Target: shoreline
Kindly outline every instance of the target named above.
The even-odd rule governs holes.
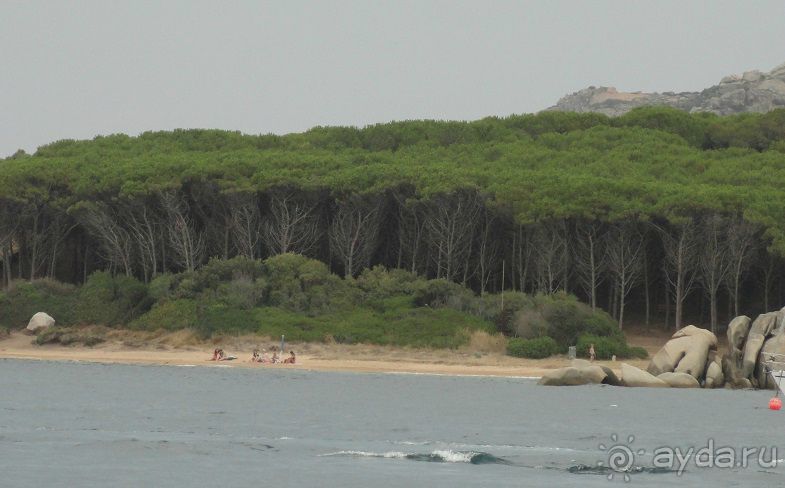
[[[214,344],[174,346],[153,342],[130,346],[119,340],[108,341],[94,347],[32,344],[35,337],[16,332],[0,339],[0,359],[150,365],[185,367],[212,367],[254,369],[285,369],[309,371],[401,374],[424,375],[494,377],[537,379],[548,371],[569,365],[570,361],[565,355],[540,360],[513,358],[497,352],[478,352],[443,350],[426,351],[401,348],[362,345],[316,344],[307,343],[290,345],[297,353],[297,364],[271,364],[250,362],[250,356],[259,338],[238,338],[235,345],[221,345],[230,353],[238,356],[237,360],[216,362],[209,360]],[[615,370],[620,369],[620,362],[598,361],[597,364],[606,365]],[[631,360],[632,365],[641,361]]]

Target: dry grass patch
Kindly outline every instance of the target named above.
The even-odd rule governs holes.
[[[473,352],[490,353],[505,354],[508,339],[502,333],[491,334],[485,331],[475,330],[471,335],[467,349]]]

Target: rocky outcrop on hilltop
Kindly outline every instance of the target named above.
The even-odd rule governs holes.
[[[766,112],[779,108],[785,108],[785,62],[768,73],[755,70],[746,72],[741,75],[726,76],[716,85],[699,92],[684,92],[680,93],[668,92],[661,93],[621,92],[612,87],[590,87],[561,98],[556,105],[546,110],[584,112],[597,112],[612,116],[621,115],[637,107],[655,105],[669,106],[691,112],[711,112],[720,115],[726,115],[744,112]]]

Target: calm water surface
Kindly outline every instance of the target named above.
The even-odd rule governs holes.
[[[766,409],[771,392],[629,389],[596,386],[547,389],[525,379],[309,372],[276,368],[166,367],[0,360],[0,487],[78,487],[329,486],[333,487],[484,486],[604,487],[624,482],[623,475],[597,467],[597,462],[608,461],[608,449],[623,442],[635,452],[630,486],[785,486],[785,464],[760,468],[755,457],[748,468],[699,468],[689,462],[683,475],[651,470],[653,449],[664,446],[700,449],[713,439],[716,447],[776,446],[778,459],[785,458],[785,413]]]

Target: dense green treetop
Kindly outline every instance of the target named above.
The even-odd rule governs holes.
[[[4,201],[46,201],[67,209],[78,202],[133,197],[186,185],[191,181],[211,181],[223,192],[263,191],[282,186],[328,192],[337,198],[356,193],[374,193],[403,188],[411,189],[409,198],[424,198],[465,188],[478,189],[493,205],[521,223],[565,217],[584,217],[610,221],[626,218],[646,220],[656,218],[676,219],[709,210],[740,214],[747,220],[764,225],[776,248],[785,251],[785,194],[780,187],[785,179],[785,110],[728,117],[689,113],[662,107],[647,107],[614,119],[602,115],[554,112],[498,118],[492,117],[472,122],[418,121],[395,122],[364,127],[317,127],[303,133],[286,135],[251,135],[219,130],[177,130],[170,132],[147,132],[135,137],[124,135],[99,136],[89,141],[59,141],[39,148],[32,156],[21,152],[0,161],[0,198]]]

